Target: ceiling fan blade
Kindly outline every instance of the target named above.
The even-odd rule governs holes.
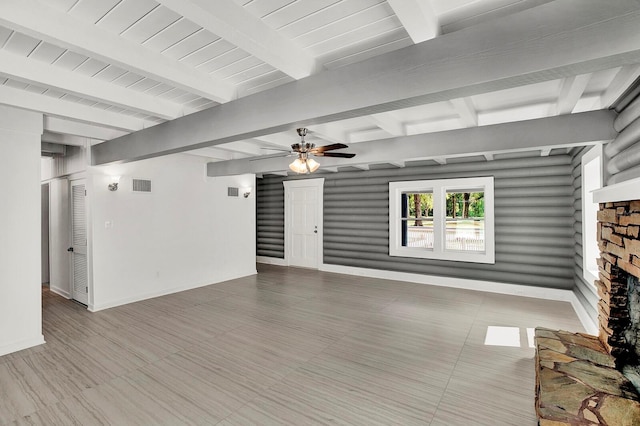
[[[356,154],[350,153],[346,153],[322,152],[317,152],[319,153],[314,152],[313,154],[316,156],[326,157],[347,158],[351,158],[355,157]]]
[[[255,161],[273,158],[285,157],[289,157],[295,154],[290,152],[286,151],[288,152],[284,152],[266,155],[261,156],[257,156],[250,158],[249,157],[249,161]]]
[[[334,144],[333,144],[322,146],[317,147],[312,149],[311,152],[316,153],[320,153],[332,150],[340,149],[344,148],[348,148],[348,145],[347,145],[340,143],[336,143]]]

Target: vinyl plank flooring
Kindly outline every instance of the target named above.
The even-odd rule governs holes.
[[[298,304],[295,307],[300,310],[319,313],[329,313],[339,317],[348,318],[355,320],[365,321],[374,313],[379,312],[396,300],[396,297],[373,297],[362,295],[355,295],[348,293],[331,292],[316,296]]]
[[[86,410],[90,412],[97,412],[104,420],[105,424],[122,425],[174,425],[184,423],[184,418],[147,394],[139,392],[137,388],[124,378],[117,378],[95,388],[89,389],[77,395],[73,402],[69,404],[69,409],[74,411],[72,407],[78,403]]]
[[[381,425],[385,424],[420,425],[428,424],[432,417],[429,413],[405,402],[398,402],[361,387],[355,387],[348,383],[334,379],[336,373],[314,368],[301,368],[267,391],[263,395],[252,401],[225,420],[230,424],[342,424],[365,425]]]
[[[196,345],[191,351],[207,354],[214,354],[229,359],[236,359],[239,364],[256,368],[262,371],[268,372],[270,376],[280,379],[318,354],[328,347],[334,340],[330,338],[308,334],[294,328],[282,327],[274,327],[268,322],[259,322],[248,326],[244,326],[222,336],[214,342]]]
[[[406,340],[398,336],[390,338],[381,334],[376,338],[371,339],[370,335],[365,334],[360,330],[349,334],[325,350],[324,353],[342,359],[346,362],[354,362],[407,378],[417,380],[441,390],[446,386],[462,347],[462,343],[447,345],[439,345],[435,339],[430,343],[425,339],[416,344],[411,343],[409,336]]]
[[[434,300],[427,302],[417,298],[401,297],[384,308],[381,312],[381,314],[400,319],[428,324],[436,324],[440,323],[457,324],[461,326],[470,326],[474,321],[479,308],[477,305],[449,300]]]
[[[113,378],[115,375],[103,369],[103,364],[110,361],[101,359],[86,359],[83,353],[79,352],[68,346],[57,345],[43,352],[32,355],[24,358],[24,362],[44,381],[46,386],[61,400],[67,396],[79,393],[86,389],[94,387]]]
[[[327,273],[304,269],[258,265],[259,274],[92,313],[80,305],[43,289],[43,330],[48,344],[0,357],[0,425],[147,425],[152,424],[287,425],[527,425],[536,423],[533,405],[533,349],[528,347],[526,329],[538,326],[583,331],[569,303]],[[484,342],[490,326],[515,328],[515,346]]]
[[[181,347],[172,344],[168,341],[149,334],[136,327],[129,327],[125,328],[109,329],[102,332],[102,337],[106,340],[107,344],[113,344],[125,348],[137,358],[145,363],[152,363],[162,359],[181,350]]]
[[[472,377],[459,378],[454,376],[449,383],[436,412],[431,425],[436,426],[466,426],[471,424],[475,425],[498,426],[532,426],[537,425],[537,419],[535,414],[533,398],[533,384],[529,383],[531,390],[527,396],[520,393],[506,391],[499,387],[494,386],[493,382],[476,380]]]
[[[61,403],[56,403],[56,404],[39,410],[14,420],[11,424],[18,426],[37,426],[60,425],[69,425],[80,426],[86,424],[98,425],[103,424],[108,424],[104,421],[99,421],[94,414],[90,414],[92,422],[82,422],[79,417],[78,412],[73,412]]]
[[[4,424],[14,419],[25,415],[59,401],[56,395],[47,387],[45,382],[21,359],[17,359],[0,365],[0,424]]]
[[[259,310],[267,310],[292,307],[308,299],[307,298],[295,296],[264,290],[253,289],[252,291],[242,295],[234,294],[230,296],[207,302],[204,304],[211,307],[224,309],[226,311],[230,310],[243,312]]]
[[[211,370],[205,372],[193,368],[191,361],[178,355],[174,355],[165,360],[128,375],[123,378],[135,391],[160,404],[180,419],[180,423],[201,424],[215,424],[250,400],[258,396],[255,391],[246,389],[243,384],[233,382]],[[200,373],[195,376],[194,371]]]

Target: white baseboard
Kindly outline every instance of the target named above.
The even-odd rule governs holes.
[[[572,292],[572,296],[571,304],[575,312],[587,333],[594,335],[598,335],[598,326],[590,316],[578,298],[574,291]]]
[[[45,343],[44,337],[45,336],[42,335],[28,339],[24,339],[0,346],[0,356],[37,346]]]
[[[583,326],[588,333],[597,334],[595,325],[591,319],[573,291],[560,289],[535,287],[524,285],[446,277],[363,268],[326,264],[320,266],[321,271],[366,277],[402,281],[414,283],[447,287],[527,297],[558,301],[569,302],[572,306]]]
[[[288,265],[285,259],[262,256],[256,256],[256,262],[259,263],[275,265],[282,266],[288,266]]]
[[[63,297],[67,299],[71,299],[72,297],[69,291],[61,289],[61,288],[50,286],[49,289],[50,291]]]
[[[571,290],[535,287],[523,285],[503,283],[437,276],[372,269],[334,265],[323,264],[320,269],[323,271],[375,278],[403,281],[407,282],[463,289],[529,297],[570,302],[573,294]]]
[[[186,286],[175,287],[136,295],[111,301],[104,302],[99,304],[89,304],[87,309],[91,312],[96,312],[107,309],[127,304],[149,299],[175,293],[215,284],[227,281],[257,274],[257,270],[251,270],[253,271],[226,276],[214,281],[210,281],[202,283],[197,283]]]

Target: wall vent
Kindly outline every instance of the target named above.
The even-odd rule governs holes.
[[[151,192],[151,182],[150,180],[138,179],[132,179],[132,188],[133,192]]]
[[[236,187],[228,187],[228,196],[231,197],[238,197],[239,193],[239,189]]]

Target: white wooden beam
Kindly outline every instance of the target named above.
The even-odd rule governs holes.
[[[405,161],[392,161],[388,163],[396,167],[400,168],[404,168],[406,165]]]
[[[367,171],[370,170],[369,164],[351,164],[350,166],[363,171]]]
[[[43,139],[41,141],[41,155],[64,155],[66,152],[66,148],[63,144],[59,144],[54,142],[50,142]]]
[[[387,1],[415,44],[437,37],[441,32],[439,20],[431,4],[431,0],[389,0]]]
[[[42,135],[41,141],[51,143],[63,145],[68,145],[85,147],[87,144],[87,138],[78,136],[62,134],[52,133],[45,130]]]
[[[544,157],[549,156],[551,152],[552,148],[544,148],[542,149],[541,150],[540,155]]]
[[[321,164],[321,169],[326,172],[336,173],[338,172],[338,168],[337,166],[331,167],[322,167],[322,165]]]
[[[443,35],[453,32],[484,22],[491,21],[497,22],[501,19],[509,15],[534,7],[547,3],[554,0],[492,0],[488,1],[466,1],[464,7],[460,7],[454,8],[440,15],[441,26]]]
[[[611,106],[638,77],[640,77],[640,65],[633,64],[621,67],[621,68],[616,75],[605,91],[600,97],[599,101],[595,106],[598,108],[607,108]]]
[[[4,50],[0,50],[0,74],[28,83],[52,88],[78,95],[83,98],[118,106],[146,114],[170,120],[192,112],[194,110],[185,111],[181,105],[122,87],[118,85],[105,82],[101,80],[68,71],[60,67],[54,66],[46,63],[10,53]]]
[[[265,135],[253,138],[253,139],[286,149],[290,149],[292,144],[298,142],[300,138],[296,135],[295,137],[291,136],[295,133],[291,133],[291,135],[285,135],[282,133],[273,134]]]
[[[235,158],[233,153],[219,149],[215,148],[203,148],[198,150],[188,151],[184,153],[187,154],[204,157],[217,159],[221,161],[233,160]]]
[[[34,93],[24,90],[17,89],[4,85],[0,87],[0,104],[2,104],[72,119],[123,130],[131,132],[146,128],[144,120],[129,116],[86,106],[79,103],[72,102]]]
[[[536,149],[552,149],[564,147],[591,145],[614,139],[618,134],[613,127],[615,112],[607,110],[601,110],[525,121],[467,128],[429,134],[407,136],[356,144],[349,150],[357,155],[353,159],[331,158],[324,158],[321,167],[344,167],[395,161],[403,159],[432,160],[438,161],[447,158],[483,155],[488,152],[494,153],[521,152]],[[208,176],[220,176],[250,173],[265,173],[271,170],[280,170],[287,164],[283,159],[273,158],[260,161],[240,160],[208,164]]]
[[[199,112],[101,144],[93,148],[95,164],[141,159],[294,129],[302,125],[311,128],[317,124],[389,111],[400,106],[407,107],[458,98],[591,72],[640,61],[640,11],[635,0],[619,0],[613,3],[594,0],[558,0],[506,17],[499,22],[487,22],[441,37],[318,74]]]
[[[556,114],[559,115],[567,114],[571,113],[582,96],[588,84],[592,74],[584,74],[582,75],[568,77],[563,80],[558,100]]]
[[[492,153],[485,153],[484,156],[487,162],[488,161],[493,161],[494,159],[494,154]]]
[[[275,68],[296,79],[304,78],[317,71],[318,66],[315,59],[298,45],[267,25],[258,17],[251,14],[233,0],[158,0],[161,4],[231,43]]]
[[[226,82],[215,80],[205,73],[180,62],[154,52],[139,44],[130,42],[116,34],[111,33],[96,26],[91,23],[85,22],[37,0],[1,0],[0,5],[0,25],[28,35],[122,68],[218,102],[226,102],[236,97],[236,89]]]
[[[51,116],[44,116],[44,129],[50,132],[61,134],[65,134],[89,138],[103,141],[122,136],[128,133],[128,132],[111,128],[98,126]]]
[[[257,156],[264,155],[264,151],[261,150],[259,146],[256,145],[249,142],[241,141],[238,141],[227,144],[222,144],[215,147],[222,150],[234,152],[251,156]]]
[[[478,115],[472,100],[468,97],[461,98],[453,99],[450,102],[454,107],[456,111],[460,116],[465,126],[469,127],[478,125]]]
[[[430,159],[437,163],[441,165],[445,165],[447,163],[446,158],[442,157],[435,157]]]
[[[406,129],[403,123],[400,122],[394,118],[388,113],[383,113],[379,114],[375,114],[368,117],[370,121],[381,129],[387,132],[392,136],[402,136],[406,135]]]

